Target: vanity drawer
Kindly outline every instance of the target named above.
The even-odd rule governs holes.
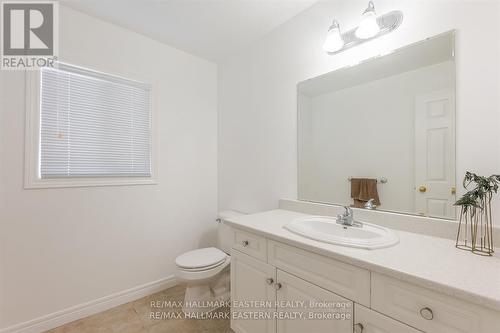
[[[234,229],[233,238],[233,243],[232,247],[244,253],[263,261],[267,261],[267,247],[266,238],[258,235],[237,229]]]
[[[442,294],[376,273],[372,273],[372,309],[376,310],[428,333],[477,333],[498,332],[500,327],[500,313],[456,299],[452,297]]]
[[[295,275],[346,298],[366,306],[370,306],[370,271],[343,263],[333,259],[306,251],[274,241],[268,240],[268,263],[284,271]]]
[[[365,307],[355,303],[354,318],[354,333],[420,333],[422,332],[413,328]]]

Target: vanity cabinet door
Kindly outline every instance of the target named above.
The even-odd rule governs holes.
[[[351,333],[353,329],[353,322],[352,318],[353,302],[348,300],[333,293],[278,269],[277,276],[277,333]]]
[[[422,332],[415,329],[392,319],[358,304],[355,304],[354,317],[354,333],[420,333]]]
[[[237,333],[275,333],[276,329],[276,321],[274,317],[276,300],[276,292],[275,288],[276,276],[276,268],[233,249],[231,255],[231,299],[232,303],[231,312],[231,328]],[[254,316],[262,316],[261,319]]]

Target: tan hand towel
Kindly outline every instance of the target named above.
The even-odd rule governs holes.
[[[351,178],[351,197],[354,201],[354,207],[362,208],[366,202],[370,200],[370,199],[374,199],[374,204],[378,206],[380,205],[380,202],[377,189],[377,179],[357,178]]]

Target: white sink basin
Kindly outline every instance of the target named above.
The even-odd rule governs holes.
[[[332,244],[367,249],[375,249],[393,246],[399,242],[399,238],[392,230],[379,226],[367,223],[363,223],[361,227],[357,226],[346,226],[336,223],[336,218],[317,216],[310,216],[296,219],[284,226],[284,228],[296,234],[315,240]]]

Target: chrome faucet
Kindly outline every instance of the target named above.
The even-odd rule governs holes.
[[[344,206],[345,211],[344,214],[338,215],[336,221],[339,224],[341,224],[345,226],[356,226],[361,227],[363,223],[354,220],[353,214],[353,210],[348,206]]]
[[[374,203],[375,198],[374,200],[373,198],[369,200],[364,204],[364,208],[366,209],[370,209],[371,210],[376,209],[377,206]]]

